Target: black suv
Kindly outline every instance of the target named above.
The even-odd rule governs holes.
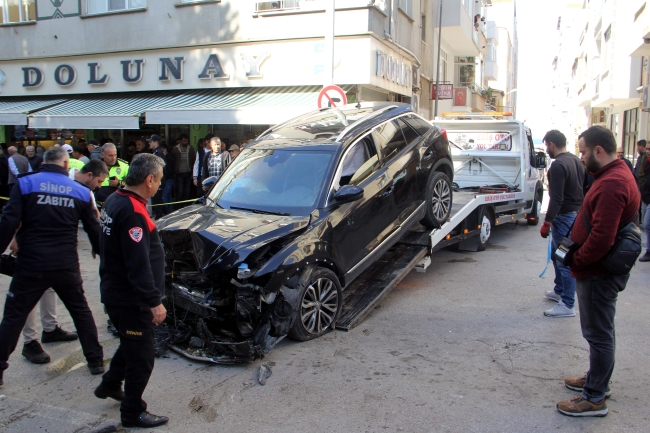
[[[429,227],[439,226],[448,218],[452,202],[451,184],[453,169],[446,133],[414,114],[411,105],[396,103],[362,103],[312,112],[269,129],[239,154],[207,195],[205,204],[187,207],[159,221],[158,226],[166,252],[168,318],[158,341],[191,357],[226,363],[247,361],[261,357],[283,336],[302,341],[318,337],[331,329],[341,309],[341,291],[394,244],[414,224],[420,222]]]

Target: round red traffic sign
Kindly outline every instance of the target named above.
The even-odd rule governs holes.
[[[347,100],[345,92],[339,87],[334,85],[330,85],[323,88],[318,96],[318,108],[329,107],[339,107],[347,104]]]

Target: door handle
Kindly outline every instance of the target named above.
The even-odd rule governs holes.
[[[381,195],[381,197],[387,197],[391,194],[395,187],[394,188],[394,185],[386,189]]]

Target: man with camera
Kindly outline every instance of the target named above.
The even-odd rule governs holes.
[[[559,130],[552,130],[547,132],[543,140],[550,158],[555,159],[548,171],[549,193],[550,199],[548,209],[540,233],[543,238],[547,238],[551,228],[553,250],[557,249],[563,237],[567,236],[583,201],[583,187],[585,176],[585,170],[584,166],[577,157],[566,150],[566,137]],[[555,272],[554,289],[545,292],[546,298],[558,303],[555,307],[544,312],[546,317],[575,317],[574,309],[576,284],[568,267],[553,258],[553,263]]]
[[[592,126],[580,135],[578,144],[582,161],[595,179],[584,199],[583,205],[575,220],[571,234],[569,252],[564,262],[570,267],[572,276],[576,278],[578,302],[582,332],[590,347],[590,366],[586,376],[565,378],[566,388],[582,392],[579,396],[558,403],[557,408],[561,413],[570,416],[605,416],[608,412],[606,398],[612,395],[608,385],[614,369],[615,353],[615,335],[614,322],[618,292],[624,290],[629,277],[629,271],[640,251],[640,232],[632,222],[638,210],[640,198],[633,175],[622,160],[617,159],[615,138],[610,130],[600,126]],[[619,243],[620,235],[627,230],[636,230],[638,251],[634,252],[625,267],[618,266],[622,256],[629,255],[630,248],[618,249],[614,255],[609,253]]]

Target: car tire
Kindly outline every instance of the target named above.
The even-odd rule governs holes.
[[[481,224],[481,228],[478,236],[479,240],[477,251],[484,251],[487,247],[491,236],[492,230],[494,227],[494,218],[492,214],[489,210],[484,210],[482,213]]]
[[[530,213],[528,214],[527,219],[528,225],[534,226],[538,225],[541,211],[541,201],[538,193],[536,193],[532,208]]]
[[[421,222],[425,226],[431,228],[439,228],[446,222],[450,215],[453,201],[453,192],[450,180],[446,174],[436,171],[432,171],[429,176],[426,189],[425,202],[426,208],[425,215]]]
[[[293,326],[289,332],[288,337],[297,341],[308,341],[319,337],[332,330],[341,311],[342,295],[340,283],[335,273],[326,268],[317,268],[313,273],[308,284],[302,289],[297,313]]]

